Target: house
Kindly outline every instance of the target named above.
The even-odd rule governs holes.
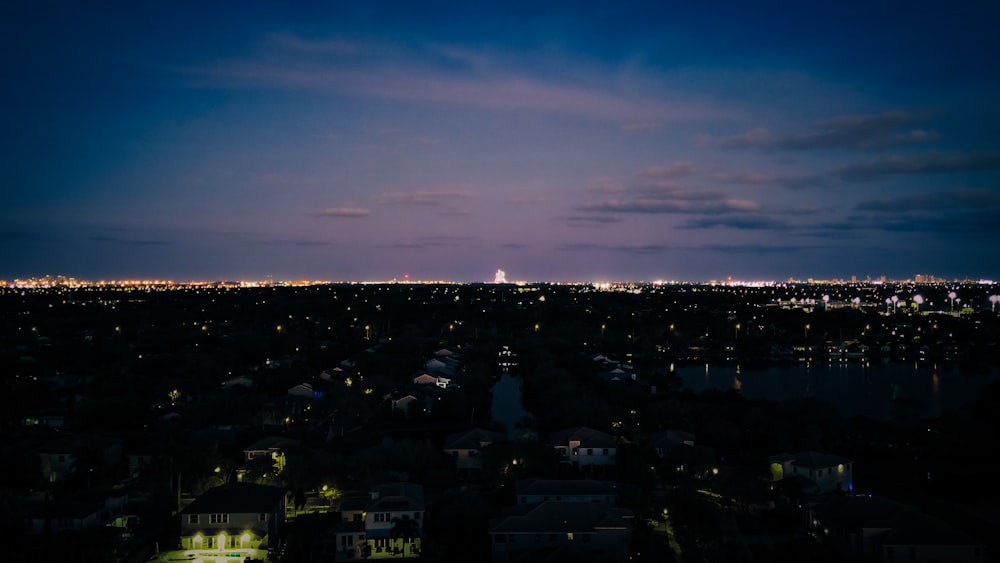
[[[791,478],[798,480],[803,484],[803,491],[807,494],[819,494],[837,492],[848,492],[853,490],[853,461],[840,456],[810,451],[794,454],[782,453],[769,457],[772,479],[776,482]]]
[[[450,434],[445,438],[443,445],[443,451],[454,459],[456,469],[461,472],[465,472],[482,469],[482,460],[481,455],[484,448],[498,441],[505,440],[505,436],[499,433],[481,429],[472,429],[461,432]]]
[[[290,449],[298,448],[301,444],[300,440],[279,436],[267,436],[257,441],[243,450],[245,462],[250,463],[256,460],[265,459],[272,459],[274,467],[278,473],[284,470],[286,463],[286,452]]]
[[[695,436],[687,432],[676,430],[663,430],[652,433],[649,439],[650,445],[659,457],[665,459],[669,457],[678,457],[677,454],[687,448],[693,448],[695,445]]]
[[[368,498],[345,499],[340,506],[342,521],[334,530],[338,556],[344,559],[414,558],[420,556],[426,515],[422,485],[401,482],[372,487]]]
[[[231,558],[263,558],[269,545],[275,542],[284,523],[287,491],[283,488],[247,483],[230,483],[206,491],[181,511],[181,548],[201,557],[213,556]]]
[[[982,563],[984,559],[984,546],[964,533],[937,519],[924,514],[915,508],[884,497],[874,496],[828,496],[812,507],[810,522],[819,536],[828,540],[834,549],[846,558],[891,561],[945,561],[957,563]]]
[[[324,393],[315,387],[313,382],[306,381],[298,384],[288,389],[287,394],[292,397],[303,399],[317,399],[322,397]]]
[[[254,381],[249,377],[244,375],[240,375],[226,380],[222,384],[222,389],[226,390],[247,389],[254,387]]]
[[[592,502],[602,502],[608,504],[615,504],[618,499],[618,490],[615,484],[604,481],[584,479],[570,480],[528,479],[518,481],[515,486],[515,493],[518,504],[535,504],[551,501]]]
[[[56,533],[65,532],[81,532],[106,525],[117,517],[121,516],[127,501],[127,494],[122,490],[106,489],[87,489],[70,496],[48,501],[37,507],[26,520],[26,532],[31,535],[41,535],[49,531]]]
[[[427,373],[422,373],[412,379],[412,383],[417,385],[432,384],[436,384],[437,378]]]
[[[561,548],[574,548],[591,554],[600,555],[602,561],[625,561],[628,555],[634,514],[629,510],[598,502],[549,501],[538,504],[518,504],[504,511],[504,515],[490,521],[489,528],[493,561],[538,560],[537,555]]]
[[[599,466],[612,466],[616,464],[617,445],[613,436],[604,432],[582,426],[557,432],[550,435],[550,442],[557,451],[561,460],[581,468]]]
[[[409,414],[414,403],[428,412],[432,410],[436,401],[441,397],[443,390],[435,385],[414,385],[410,384],[405,388],[394,392],[388,395],[392,411],[399,411],[405,414]]]
[[[108,468],[122,461],[122,442],[118,439],[94,434],[74,433],[63,436],[34,450],[39,458],[43,479],[49,483],[59,482],[85,465]]]

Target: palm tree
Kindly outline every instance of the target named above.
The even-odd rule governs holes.
[[[419,535],[420,528],[419,523],[415,520],[411,518],[409,514],[404,514],[392,519],[393,528],[390,531],[390,537],[396,539],[405,540],[400,542],[399,552],[405,554],[403,544],[407,543],[411,539]]]

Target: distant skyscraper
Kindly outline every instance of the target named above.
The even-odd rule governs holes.
[[[498,269],[495,274],[494,283],[503,284],[507,283],[506,276],[504,270]]]

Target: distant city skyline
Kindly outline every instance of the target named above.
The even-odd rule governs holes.
[[[1000,40],[994,30],[1000,7],[985,1],[954,5],[846,2],[826,9],[794,2],[754,6],[732,1],[709,5],[478,3],[334,3],[308,7],[270,3],[141,5],[111,2],[95,6],[58,2],[9,6],[0,19],[4,166],[0,168],[0,279],[63,275],[92,279],[153,278],[184,280],[413,280],[491,281],[501,268],[509,279],[533,281],[642,281],[663,280],[911,278],[919,272],[949,279],[1000,279],[1000,106]]]

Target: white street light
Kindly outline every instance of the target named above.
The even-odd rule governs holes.
[[[924,303],[924,299],[922,295],[916,294],[918,295],[914,295],[912,299],[915,305],[917,310],[919,311],[919,307]]]
[[[948,293],[948,297],[951,301],[951,310],[953,313],[954,309],[954,305],[957,294],[953,291]]]

